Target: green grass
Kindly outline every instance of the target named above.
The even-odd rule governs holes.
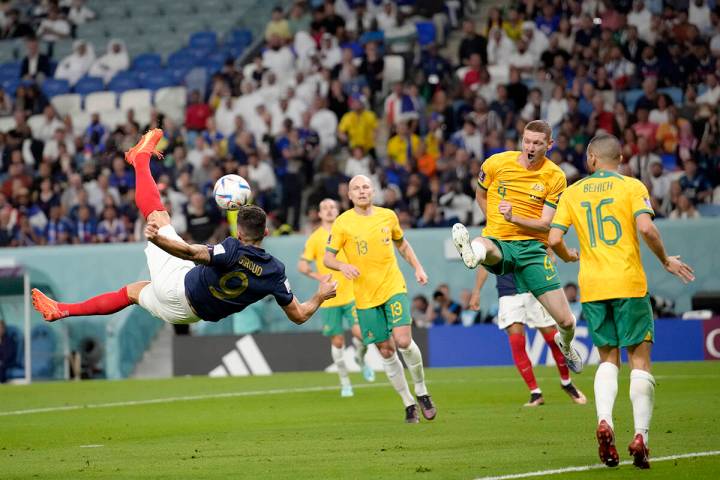
[[[336,478],[465,479],[598,463],[594,436],[595,414],[592,399],[593,366],[576,378],[576,384],[590,397],[588,406],[574,406],[560,389],[554,369],[536,368],[547,405],[533,410],[521,407],[528,394],[514,368],[428,369],[429,386],[440,411],[436,420],[415,425],[404,425],[402,403],[388,384],[365,387],[360,377],[352,377],[357,387],[355,398],[341,399],[338,390],[226,397],[0,416],[0,479],[29,478],[173,478],[332,479]],[[0,413],[18,410],[264,390],[336,386],[335,375],[311,372],[307,374],[278,374],[262,378],[140,380],[49,383],[0,388]],[[717,362],[658,364],[653,368],[658,382],[650,443],[652,457],[720,449],[720,368]],[[653,463],[651,471],[639,472],[631,466],[565,474],[557,478],[719,478],[720,456]],[[616,434],[622,459],[628,459],[625,448],[631,438],[632,420],[628,394],[628,369],[623,369],[616,409]],[[84,445],[103,445],[96,448],[80,448]]]

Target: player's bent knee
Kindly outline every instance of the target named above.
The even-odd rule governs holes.
[[[135,282],[127,285],[127,294],[129,299],[135,304],[139,304],[140,293],[145,287],[150,285],[151,281],[141,281]]]
[[[331,337],[331,345],[337,348],[344,348],[344,337],[341,335],[335,335]]]

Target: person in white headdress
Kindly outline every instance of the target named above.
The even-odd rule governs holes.
[[[322,66],[329,70],[331,70],[342,61],[342,52],[340,48],[336,37],[328,33],[324,33],[322,38],[320,56]]]
[[[113,39],[108,42],[107,49],[107,53],[96,60],[90,68],[89,75],[102,78],[106,84],[120,71],[128,69],[130,65],[130,59],[125,45],[123,41],[118,39]]]
[[[73,53],[62,59],[58,65],[55,74],[55,79],[64,79],[68,81],[71,86],[74,86],[80,78],[87,74],[96,59],[93,46],[83,40],[76,40],[73,44]]]
[[[511,54],[515,53],[516,48],[512,41],[501,28],[495,27],[490,31],[488,41],[487,50],[488,64],[493,65],[507,61]]]

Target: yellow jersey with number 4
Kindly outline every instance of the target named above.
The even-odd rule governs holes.
[[[365,309],[384,304],[393,295],[407,292],[405,280],[399,268],[395,254],[394,241],[402,240],[404,235],[395,212],[385,208],[374,206],[370,215],[359,215],[353,208],[342,214],[334,221],[326,249],[337,254],[344,253],[348,263],[356,267],[361,274],[353,282],[353,288],[357,309]]]
[[[552,225],[566,232],[571,225],[575,227],[580,245],[580,268],[578,280],[582,302],[587,302],[612,299],[643,297],[647,292],[647,282],[641,259],[635,217],[644,213],[654,215],[651,205],[647,188],[639,180],[610,171],[600,170],[592,175],[575,183],[566,190],[560,201]]]
[[[518,151],[508,151],[490,156],[482,165],[478,180],[479,188],[487,189],[487,223],[482,235],[500,240],[526,240],[535,239],[547,244],[547,233],[535,231],[508,222],[498,210],[500,201],[505,200],[511,203],[513,214],[532,219],[541,219],[544,205],[556,208],[560,196],[566,187],[566,178],[562,170],[546,157],[540,167],[530,170],[519,164],[518,159],[522,152]]]
[[[310,236],[306,242],[301,258],[309,262],[314,262],[317,270],[321,275],[331,274],[333,280],[337,282],[337,296],[322,303],[322,308],[334,307],[345,305],[353,301],[353,288],[352,281],[348,279],[340,272],[329,269],[324,265],[323,260],[328,239],[330,233],[321,226],[316,229]],[[347,262],[347,260],[343,253],[338,253],[338,261]]]

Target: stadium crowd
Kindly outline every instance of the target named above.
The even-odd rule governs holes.
[[[276,7],[265,31],[265,48],[249,65],[239,65],[229,59],[204,93],[192,90],[182,124],[153,109],[148,125],[139,124],[130,110],[124,123],[110,130],[96,114],[82,136],[73,136],[72,117],[60,118],[37,86],[50,74],[49,58],[40,51],[36,37],[29,37],[22,72],[26,81],[14,92],[0,91],[0,115],[14,115],[16,127],[0,136],[0,246],[141,241],[142,228],[134,202],[134,176],[122,155],[147,128],[164,128],[163,157],[151,165],[177,232],[193,242],[209,242],[226,234],[226,224],[211,195],[214,181],[225,173],[238,173],[251,181],[257,203],[269,212],[274,233],[309,232],[318,222],[316,205],[325,197],[335,198],[347,210],[347,179],[364,173],[375,183],[378,204],[395,209],[404,228],[446,227],[458,220],[475,226],[485,221],[473,198],[480,166],[489,155],[516,147],[525,122],[546,119],[554,128],[555,146],[548,156],[564,170],[570,183],[587,175],[584,153],[587,141],[601,130],[619,136],[624,146],[622,173],[640,178],[648,187],[657,216],[673,219],[694,218],[720,204],[720,7],[708,0],[525,1],[490,10],[482,26],[464,16],[474,2],[376,1],[339,0],[296,2],[288,12]],[[54,35],[71,35],[71,23],[92,20],[92,12],[80,2],[41,2],[48,8],[16,9],[13,1],[1,1],[0,37],[35,35],[46,42]],[[56,68],[55,75],[83,76],[95,66],[80,48]],[[447,49],[448,33],[462,30],[459,47]],[[27,119],[40,113],[45,121],[31,129]]]

